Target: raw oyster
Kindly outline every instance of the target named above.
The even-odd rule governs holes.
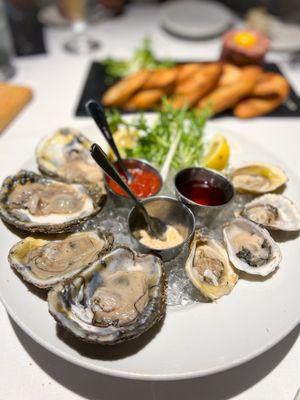
[[[4,181],[0,193],[0,215],[3,220],[21,229],[32,232],[53,233],[64,232],[69,228],[80,223],[99,212],[107,196],[95,185],[86,186],[77,184],[69,184],[56,181],[42,176],[29,171],[22,170],[16,175],[7,177]]]
[[[185,265],[186,272],[189,278],[195,287],[200,290],[203,296],[212,300],[216,300],[226,294],[229,294],[235,285],[238,279],[238,275],[234,271],[231,265],[226,251],[222,244],[213,239],[202,237],[199,231],[196,231],[194,238],[190,246],[190,253]]]
[[[279,247],[271,237],[267,230],[252,222],[243,218],[237,218],[224,227],[223,233],[230,261],[238,269],[246,272],[250,274],[255,274],[265,276],[274,271],[280,264],[282,257]]]
[[[65,238],[57,240],[49,240],[38,238],[28,237],[14,245],[9,253],[8,259],[11,266],[27,281],[40,288],[49,288],[60,282],[63,282],[79,273],[83,269],[95,261],[98,257],[111,249],[113,242],[113,238],[112,234],[99,231],[88,231],[68,234]]]
[[[42,173],[59,180],[71,183],[98,183],[103,189],[103,173],[101,169],[91,156],[89,150],[92,143],[81,133],[71,128],[62,128],[42,140],[39,144],[36,150],[36,158],[39,169]]]
[[[300,230],[300,211],[291,200],[281,195],[273,194],[267,194],[253,200],[245,205],[241,213],[242,216],[252,221],[264,226],[269,229],[275,229],[285,231],[295,231]]]
[[[165,299],[166,279],[164,269],[160,259],[152,255],[145,255],[139,254],[126,247],[117,247],[84,270],[74,278],[65,284],[57,284],[48,294],[49,311],[60,324],[79,338],[89,342],[104,344],[114,344],[138,337],[162,318],[165,313]]]
[[[239,192],[244,193],[244,192],[256,194],[262,194],[274,191],[286,183],[288,179],[286,175],[282,169],[277,166],[270,164],[259,162],[251,162],[243,165],[237,168],[232,169],[228,174],[235,188]]]

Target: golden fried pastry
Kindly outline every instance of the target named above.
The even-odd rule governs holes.
[[[210,107],[214,114],[221,112],[227,109],[231,108],[239,101],[250,94],[254,87],[254,86],[262,72],[261,68],[257,66],[249,66],[242,69],[242,74],[239,80],[233,84],[220,87],[218,87],[210,93],[197,104],[196,108],[201,109],[208,107]]]
[[[272,98],[266,99],[268,98],[249,98],[242,101],[237,104],[234,109],[233,112],[236,117],[243,118],[251,118],[267,114],[271,112],[277,108],[282,103],[282,99],[279,97]]]
[[[250,118],[263,115],[271,112],[283,103],[289,94],[290,89],[287,81],[284,77],[277,73],[267,72],[262,74],[251,92],[250,97],[238,103],[234,109],[234,115],[240,118]]]
[[[254,87],[251,95],[254,97],[263,97],[277,95],[283,98],[285,98],[288,96],[290,89],[289,85],[286,79],[281,75],[277,73],[271,72],[264,72],[261,76]]]
[[[136,91],[140,89],[145,82],[149,77],[151,73],[147,70],[143,70],[124,78],[109,88],[105,93],[102,99],[103,106],[122,106]]]
[[[199,100],[200,96],[200,94],[198,90],[195,93],[195,91],[187,93],[182,93],[176,94],[167,99],[170,104],[171,104],[172,108],[177,109],[186,108],[190,108]]]
[[[212,64],[208,64],[204,66],[194,73],[193,73],[191,77],[176,85],[175,90],[174,89],[175,94],[184,94],[192,92],[196,92],[198,89],[201,93],[199,98],[208,92],[208,88],[212,88],[213,84],[218,80],[221,74],[222,68],[222,63],[214,63]]]
[[[145,81],[141,88],[142,90],[155,89],[162,89],[167,90],[171,88],[174,83],[175,83],[178,72],[178,68],[177,67],[174,67],[170,68],[160,68],[155,70],[151,70],[149,78]]]
[[[191,77],[191,76],[202,68],[204,64],[192,63],[188,63],[190,64],[184,64],[178,67],[178,72],[176,82],[177,84],[181,83],[188,78]]]
[[[139,92],[134,95],[129,100],[124,106],[127,110],[137,110],[135,109],[145,110],[153,108],[162,98],[164,94],[163,90],[157,89],[150,89],[148,90],[143,90]]]
[[[242,72],[242,69],[232,64],[227,64],[227,63],[223,65],[222,76],[221,74],[220,80],[218,86],[224,86],[232,84],[238,81],[241,76]]]
[[[206,65],[201,71],[199,75],[199,71],[194,74],[195,78],[190,78],[186,79],[183,83],[177,86],[178,93],[175,88],[175,94],[171,96],[169,100],[172,105],[174,109],[179,109],[184,107],[189,108],[193,107],[198,101],[215,87],[218,81],[221,74],[222,68],[221,64],[218,63],[214,64]]]

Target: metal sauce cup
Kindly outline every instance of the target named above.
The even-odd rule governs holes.
[[[167,224],[173,226],[181,234],[183,241],[178,245],[165,249],[154,249],[142,244],[136,236],[139,229],[139,222],[137,218],[136,206],[131,209],[128,218],[129,231],[138,244],[139,251],[143,253],[153,253],[161,257],[165,262],[174,258],[180,253],[185,243],[189,243],[195,229],[195,221],[194,216],[190,209],[182,203],[174,198],[166,196],[157,196],[148,198],[142,201],[143,204],[151,216],[156,217],[160,219]]]
[[[162,187],[163,183],[162,178],[159,172],[156,168],[146,161],[137,159],[127,158],[129,159],[122,159],[125,165],[130,168],[136,168],[149,170],[155,174],[159,178],[160,184],[158,190],[150,196],[158,194]],[[133,204],[132,200],[128,197],[117,193],[109,186],[109,182],[110,178],[105,175],[105,185],[108,193],[113,202],[116,207],[125,208],[131,208]],[[117,166],[117,162],[115,162],[114,165]]]
[[[233,199],[235,194],[234,188],[230,181],[222,174],[211,169],[199,167],[190,167],[192,168],[187,168],[180,171],[176,174],[174,180],[176,197],[191,209],[200,225],[209,225],[217,215],[227,207]],[[206,181],[210,186],[222,190],[225,199],[223,203],[219,205],[202,205],[191,200],[183,195],[180,191],[182,182],[195,181]]]

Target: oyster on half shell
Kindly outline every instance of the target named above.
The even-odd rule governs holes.
[[[92,144],[86,137],[75,129],[67,128],[62,128],[42,140],[37,147],[36,152],[36,158],[39,169],[44,174],[59,180],[71,183],[95,183],[104,188],[103,177],[103,173],[101,169],[91,156],[89,150]]]
[[[267,194],[253,200],[246,204],[241,212],[241,216],[242,216],[252,221],[264,226],[269,229],[288,231],[296,231],[300,230],[300,212],[293,202],[284,196],[276,194]]]
[[[164,269],[160,259],[152,255],[145,255],[139,254],[126,247],[118,247],[99,259],[74,278],[66,283],[56,285],[48,294],[49,313],[65,328],[79,338],[86,341],[101,344],[114,344],[138,337],[163,317],[166,306],[165,301],[166,279]]]
[[[226,294],[229,294],[235,285],[238,279],[238,275],[234,271],[231,265],[226,251],[223,245],[214,239],[203,237],[198,230],[196,232],[190,246],[190,253],[185,265],[186,272],[193,285],[201,292],[203,296],[211,300],[215,300]]]
[[[99,212],[107,196],[95,185],[68,184],[50,179],[29,171],[22,170],[17,174],[6,178],[3,183],[0,192],[0,216],[6,222],[15,226],[20,229],[32,232],[53,233],[66,232],[70,227],[80,223]]]
[[[8,259],[11,266],[27,281],[40,288],[50,288],[59,282],[63,282],[73,277],[103,254],[111,249],[113,242],[113,238],[112,234],[94,230],[69,234],[60,239],[48,240],[40,238],[28,237],[14,245],[9,253]]]
[[[250,162],[242,165],[229,171],[228,175],[233,185],[237,191],[243,193],[262,194],[274,191],[285,184],[288,180],[287,176],[283,170],[277,166],[271,164],[259,162]]]
[[[282,258],[279,246],[274,241],[267,230],[252,222],[243,218],[237,218],[224,227],[223,234],[230,260],[236,268],[247,273],[265,276],[274,271],[279,265]]]

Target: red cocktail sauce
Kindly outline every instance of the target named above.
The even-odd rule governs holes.
[[[188,199],[196,203],[201,205],[212,206],[216,206],[224,204],[227,201],[226,196],[223,190],[215,186],[213,186],[206,180],[190,180],[188,181],[181,182],[178,185],[178,189],[181,194]]]
[[[124,175],[116,165],[119,172],[127,183],[136,196],[140,198],[144,198],[152,196],[156,194],[159,190],[161,186],[161,182],[159,176],[149,168],[126,167],[133,176],[133,180],[129,183]],[[108,184],[112,191],[118,194],[127,197],[129,196],[113,181],[109,178],[107,178]]]

